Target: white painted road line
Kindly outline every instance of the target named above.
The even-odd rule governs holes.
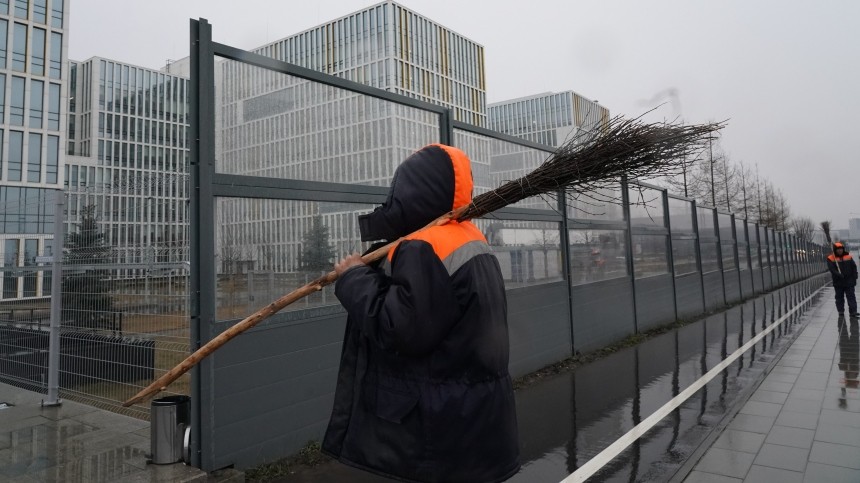
[[[774,322],[748,342],[738,349],[675,397],[590,460],[561,482],[564,483],[583,482],[609,463],[637,439],[643,435],[715,377],[739,357],[815,296],[825,287],[821,287],[780,318]]]

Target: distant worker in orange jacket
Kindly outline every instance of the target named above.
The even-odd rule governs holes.
[[[855,295],[855,289],[858,273],[856,264],[841,241],[833,244],[833,251],[827,258],[828,268],[831,274],[835,291],[836,305],[839,315],[844,315],[844,310],[845,300],[847,297],[849,312],[851,317],[858,317],[857,306]]]

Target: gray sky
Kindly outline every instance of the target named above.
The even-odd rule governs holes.
[[[638,115],[648,108],[640,102],[672,86],[678,90],[684,119],[688,122],[729,119],[722,144],[733,160],[758,165],[761,174],[783,190],[795,215],[809,216],[817,223],[830,218],[835,228],[847,228],[848,217],[860,217],[857,171],[860,139],[857,120],[860,104],[860,3],[852,0],[810,1],[613,1],[591,2],[568,0],[492,1],[464,0],[402,0],[397,2],[485,46],[488,102],[493,102],[543,92],[571,89],[608,107],[613,114]],[[248,50],[377,3],[372,0],[263,1],[259,0],[157,0],[135,1],[73,0],[70,13],[69,56],[77,61],[98,55],[152,68],[188,55],[188,18],[208,18],[216,41]],[[669,103],[654,113],[660,118],[676,117]]]

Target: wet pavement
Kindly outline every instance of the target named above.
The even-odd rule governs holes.
[[[682,478],[691,469],[688,461],[697,460],[763,379],[768,376],[766,385],[779,382],[778,372],[767,375],[811,318],[811,308],[822,306],[826,289],[810,299],[806,299],[823,285],[825,278],[817,277],[764,295],[623,350],[570,372],[551,377],[516,392],[522,468],[509,482],[557,482],[563,480],[761,332],[805,300],[802,306],[676,409],[591,477],[588,481],[665,481]],[[286,482],[337,481],[373,482],[390,481],[331,461],[315,468],[298,468],[295,474],[278,480]],[[686,481],[696,481],[696,474]]]
[[[742,482],[860,482],[860,394],[858,376],[860,369],[860,327],[857,319],[840,318],[831,299],[832,288],[824,290],[827,296],[810,314],[810,321],[764,381],[698,463],[685,481]]]
[[[595,474],[588,481],[665,481],[687,477],[687,481],[785,481],[754,478],[817,475],[854,477],[860,465],[860,408],[857,351],[860,334],[857,324],[837,324],[828,288],[811,297],[825,280],[821,276],[762,296],[648,340],[567,373],[549,377],[516,392],[523,468],[510,482],[556,482],[567,477],[783,316],[779,325]],[[67,401],[59,408],[40,408],[41,395],[0,384],[0,401],[14,404],[0,411],[0,481],[205,481],[206,474],[183,465],[148,466],[149,423]],[[332,481],[373,482],[388,481],[332,461],[314,468],[299,467],[294,475],[276,481]]]
[[[169,465],[152,465],[147,463],[147,455],[150,450],[150,423],[66,400],[58,407],[40,407],[44,395],[0,383],[0,481],[12,483],[56,482],[177,482],[206,481],[207,475],[198,469],[179,464]]]

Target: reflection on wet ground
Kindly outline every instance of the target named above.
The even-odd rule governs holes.
[[[842,380],[842,386],[840,402],[847,406],[847,399],[848,389],[857,389],[860,385],[860,381],[858,381],[858,373],[860,373],[860,359],[858,359],[860,350],[860,329],[857,318],[851,318],[847,320],[843,317],[839,317],[837,325],[837,329],[839,334],[839,360],[837,365],[840,371],[843,371],[844,376]]]
[[[691,458],[684,470],[695,464],[685,481],[755,481],[860,482],[860,392],[858,388],[858,347],[860,332],[857,320],[839,318],[830,297],[822,297],[809,313],[800,333],[761,384],[739,410],[712,445],[703,445],[700,458]],[[830,295],[834,289],[828,287],[822,293]]]
[[[57,407],[40,407],[42,395],[0,383],[0,402],[8,403],[0,412],[0,481],[19,483],[46,482],[163,481],[186,481],[206,475],[199,470],[179,464],[158,466],[148,464],[146,455],[149,451],[149,423],[89,406],[68,401]]]
[[[517,410],[520,433],[522,470],[510,482],[556,482],[565,478],[746,343],[821,287],[823,279],[817,278],[778,290],[618,352],[568,373],[552,377],[517,392]],[[673,475],[723,418],[728,410],[758,382],[766,369],[791,341],[806,321],[804,313],[817,300],[817,296],[791,315],[679,407],[600,470],[590,481],[666,481]],[[302,469],[292,476],[278,481],[388,481],[333,462],[311,469]],[[853,359],[845,361],[846,377],[857,383],[856,350]]]
[[[803,282],[763,296],[649,340],[566,374],[519,392],[517,396],[523,468],[510,482],[560,481],[647,417],[787,312],[820,286],[820,282]],[[690,455],[744,392],[762,375],[763,371],[790,341],[803,321],[804,310],[798,310],[673,412],[595,475],[594,481],[660,481],[668,479]]]

